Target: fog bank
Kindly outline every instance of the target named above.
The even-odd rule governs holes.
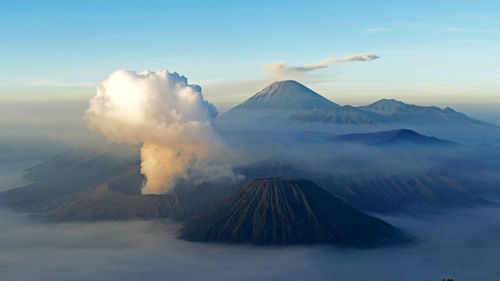
[[[0,210],[0,238],[2,242],[0,249],[0,280],[51,280],[55,279],[74,280],[315,280],[335,279],[340,280],[440,280],[444,277],[452,277],[456,280],[494,280],[500,277],[497,261],[500,257],[500,237],[491,234],[500,232],[497,216],[500,208],[482,208],[461,210],[433,219],[412,219],[405,217],[386,217],[390,222],[419,237],[421,243],[409,247],[368,250],[342,249],[326,246],[271,248],[192,243],[175,239],[178,225],[162,221],[109,222],[86,224],[77,223],[45,224],[28,221],[25,216]]]

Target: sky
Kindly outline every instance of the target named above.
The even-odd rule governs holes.
[[[201,85],[206,99],[222,107],[241,102],[275,80],[295,79],[321,94],[340,104],[366,104],[381,98],[394,98],[412,103],[445,105],[452,104],[500,105],[500,2],[495,1],[196,1],[26,1],[0,1],[0,102],[88,100],[95,92],[95,85],[118,69],[141,71],[166,69],[187,76],[190,82]],[[369,61],[351,61],[331,64],[327,67],[301,73],[287,73],[280,75],[270,75],[261,67],[266,64],[285,61],[291,67],[315,64],[329,58],[343,58],[355,54],[374,54],[379,58]]]

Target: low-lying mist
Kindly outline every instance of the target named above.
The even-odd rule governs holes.
[[[389,222],[417,236],[420,243],[406,247],[365,250],[344,249],[328,246],[266,248],[258,247],[192,243],[175,239],[178,225],[162,221],[147,221],[84,223],[43,224],[30,221],[23,216],[2,210],[0,214],[1,231],[0,276],[2,280],[49,280],[57,276],[65,280],[281,280],[440,280],[445,277],[452,277],[456,280],[494,280],[500,277],[497,261],[500,257],[500,237],[491,234],[500,232],[497,217],[500,208],[463,209],[434,218],[383,217]]]
[[[308,132],[286,133],[254,132],[223,134],[233,150],[239,152],[239,166],[276,165],[285,165],[293,167],[295,171],[299,170],[311,174],[327,174],[331,176],[360,176],[377,177],[397,175],[417,175],[432,172],[440,172],[468,163],[477,163],[482,164],[481,168],[487,168],[495,165],[496,160],[490,158],[494,155],[499,155],[500,149],[492,146],[480,148],[452,143],[443,145],[437,144],[411,144],[413,143],[370,145],[357,143],[337,141],[334,134],[324,134]]]

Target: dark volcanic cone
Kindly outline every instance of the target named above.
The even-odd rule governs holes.
[[[210,210],[186,223],[181,232],[181,239],[207,242],[211,241],[237,243],[274,244],[334,243],[332,244],[366,247],[405,242],[410,240],[404,234],[386,222],[357,211],[312,182],[306,180],[273,178],[250,180]]]

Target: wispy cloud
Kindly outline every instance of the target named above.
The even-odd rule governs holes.
[[[275,62],[263,65],[262,64],[262,69],[271,75],[297,74],[301,74],[318,69],[328,68],[331,64],[347,62],[356,61],[371,61],[380,57],[375,54],[355,54],[339,58],[328,58],[322,61],[315,63],[307,65],[299,66],[288,66],[288,62],[284,61]]]

